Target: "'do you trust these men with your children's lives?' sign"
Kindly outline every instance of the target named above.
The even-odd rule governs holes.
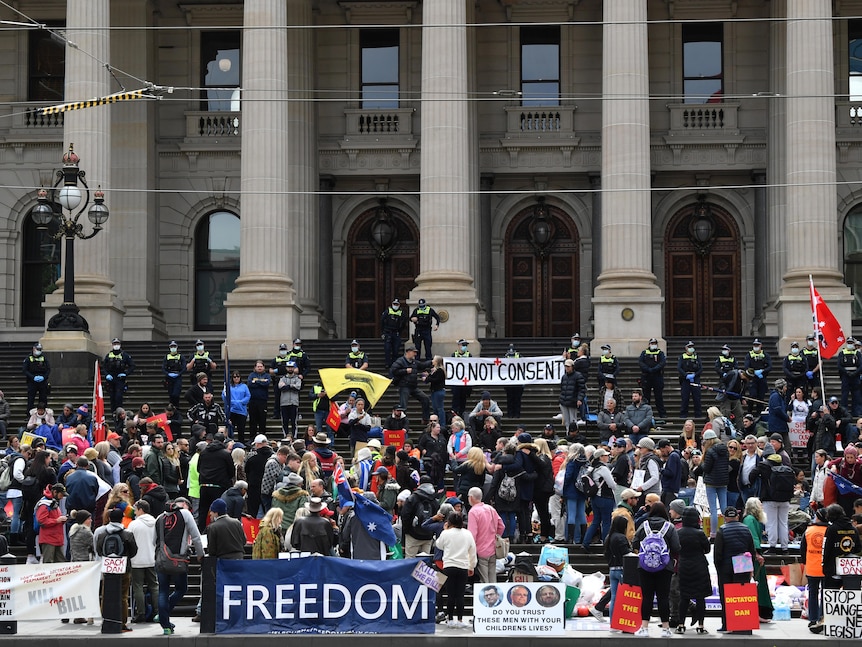
[[[565,635],[564,609],[565,605],[565,585],[557,583],[492,583],[483,585],[475,584],[473,608],[474,620],[473,628],[476,635],[528,634],[533,635]]]

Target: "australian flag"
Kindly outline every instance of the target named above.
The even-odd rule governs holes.
[[[354,513],[363,525],[370,536],[388,546],[394,546],[397,542],[389,514],[381,507],[377,504],[369,500],[361,494],[355,492],[354,497]]]
[[[347,482],[341,462],[337,462],[333,471],[332,477],[337,489],[337,495],[341,502],[351,501],[353,499],[354,495]]]

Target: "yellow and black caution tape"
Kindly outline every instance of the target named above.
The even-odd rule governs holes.
[[[57,105],[39,109],[42,116],[63,113],[68,111],[84,109],[123,101],[127,101],[145,98],[158,98],[145,93],[148,89],[141,89],[137,90],[120,92],[103,97]]]

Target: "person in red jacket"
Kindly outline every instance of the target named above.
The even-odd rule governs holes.
[[[55,484],[46,487],[43,498],[39,500],[36,506],[36,516],[39,526],[38,539],[42,556],[42,563],[54,563],[66,561],[63,549],[65,536],[64,529],[67,518],[62,512],[60,506],[60,501],[67,496],[64,484]]]

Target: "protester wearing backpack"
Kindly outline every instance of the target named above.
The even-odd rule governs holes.
[[[61,484],[55,484],[45,488],[43,498],[38,501],[35,511],[35,517],[39,527],[38,540],[42,557],[42,563],[57,563],[66,561],[63,549],[65,541],[65,524],[68,518],[62,512],[60,502],[66,495],[66,488]]]
[[[603,543],[607,538],[611,525],[611,518],[615,505],[615,484],[610,470],[607,465],[609,454],[606,449],[599,447],[593,454],[589,478],[594,485],[590,492],[590,499],[593,512],[593,519],[583,538],[583,549],[588,552],[593,538],[600,529]]]
[[[178,497],[171,504],[168,510],[156,519],[156,542],[155,565],[159,589],[158,611],[159,621],[165,635],[174,634],[174,624],[170,622],[170,615],[174,608],[185,596],[188,586],[188,559],[189,546],[192,545],[199,562],[205,553],[195,519],[190,510],[191,504],[186,498]]]
[[[763,554],[775,551],[776,547],[780,544],[781,553],[785,555],[788,551],[789,534],[788,518],[795,479],[795,472],[792,467],[783,464],[781,456],[775,452],[766,456],[758,465],[761,482],[761,498],[766,516],[766,527],[768,547],[764,547]]]
[[[422,527],[424,522],[434,516],[439,508],[435,490],[429,477],[423,476],[418,487],[404,503],[401,514],[404,551],[405,558],[414,558],[419,552],[431,553],[433,534]]]
[[[501,536],[513,542],[516,535],[518,502],[516,494],[510,499],[502,497],[500,491],[504,477],[506,477],[505,468],[513,464],[516,450],[513,444],[507,443],[499,455],[493,459],[497,467],[494,473],[489,494],[489,500],[504,522],[504,530]]]
[[[131,585],[131,558],[137,554],[137,544],[133,534],[124,529],[122,522],[123,518],[123,510],[116,506],[109,513],[109,523],[96,529],[93,540],[95,554],[100,557],[112,556],[117,557],[128,557],[126,565],[126,572],[122,575],[121,586],[122,597],[121,604],[122,632],[132,632],[128,626],[129,610],[129,593]],[[104,598],[102,598],[102,606],[104,606]]]
[[[534,454],[538,452],[538,448],[532,441],[532,436],[525,432],[517,436],[518,443],[513,464],[504,468],[505,474],[516,478],[518,494],[518,501],[519,505],[517,513],[518,525],[518,532],[522,543],[527,543],[532,539],[531,509],[534,493],[534,485],[538,475],[535,465]]]
[[[647,518],[636,532],[633,542],[633,550],[638,551],[638,569],[643,600],[641,611],[642,623],[635,636],[648,636],[653,596],[657,598],[659,615],[662,628],[661,637],[666,638],[673,637],[669,627],[670,611],[670,586],[676,558],[680,550],[680,544],[677,532],[669,518],[665,505],[659,501],[652,504]]]

